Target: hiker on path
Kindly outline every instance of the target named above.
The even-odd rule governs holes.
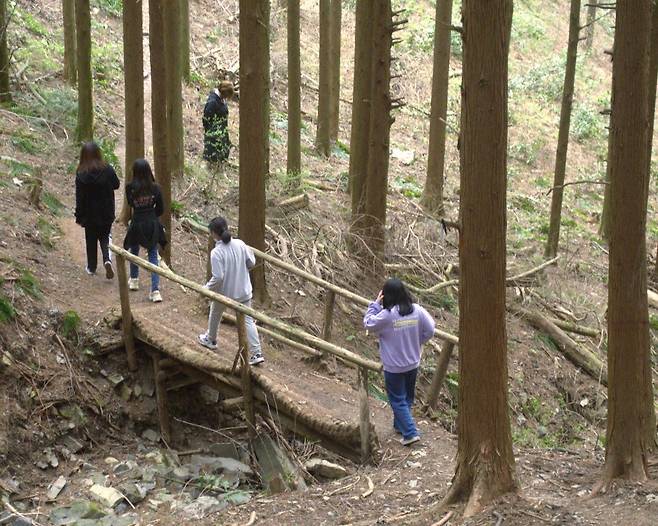
[[[411,295],[399,279],[389,279],[384,285],[376,300],[371,302],[364,317],[364,327],[378,335],[381,360],[383,364],[386,392],[394,416],[393,427],[402,437],[400,441],[403,445],[407,446],[421,440],[411,410],[415,396],[415,387],[422,347],[433,335],[435,324],[428,312],[421,306],[414,303]]]
[[[81,225],[85,231],[87,261],[86,270],[87,274],[94,275],[97,269],[98,245],[100,246],[107,279],[112,279],[114,275],[109,248],[112,224],[115,218],[115,202],[114,191],[119,188],[120,182],[113,167],[103,160],[102,152],[97,144],[93,142],[87,142],[82,146],[75,179],[76,197],[75,219],[77,224]]]
[[[249,274],[249,270],[253,268],[256,262],[253,252],[244,242],[238,239],[233,239],[226,221],[223,217],[216,217],[209,223],[209,230],[216,242],[216,246],[211,253],[211,260],[212,276],[205,286],[208,290],[221,294],[241,303],[247,307],[251,307],[252,295],[252,286]],[[210,310],[207,332],[198,336],[199,343],[205,347],[213,350],[217,349],[217,334],[225,306],[212,300]],[[248,344],[250,353],[250,365],[256,365],[265,361],[262,352],[257,328],[253,319],[249,316],[245,316],[245,320]]]
[[[205,105],[202,122],[204,130],[204,148],[203,159],[211,163],[217,163],[222,162],[228,159],[231,146],[228,129],[228,119],[229,111],[227,102],[234,96],[234,88],[232,82],[228,81],[221,81],[218,87],[213,90],[209,95]]]
[[[150,164],[144,159],[137,159],[133,165],[133,178],[126,188],[127,201],[131,208],[131,218],[124,242],[124,247],[137,257],[141,246],[146,249],[149,263],[157,266],[159,262],[158,251],[158,244],[163,248],[167,245],[166,233],[158,218],[163,214],[164,206],[160,187],[156,184]],[[149,300],[155,303],[163,302],[160,290],[160,275],[152,273]],[[129,290],[134,291],[139,290],[139,267],[131,262],[130,269]]]

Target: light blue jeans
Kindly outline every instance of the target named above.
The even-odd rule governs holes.
[[[416,379],[418,369],[414,369],[410,371],[402,373],[395,373],[384,371],[385,385],[389,402],[394,414],[394,428],[402,435],[404,439],[409,439],[419,434],[414,421],[411,410],[414,400]]]
[[[158,266],[158,252],[157,245],[148,251],[148,261],[152,264]],[[155,273],[151,273],[151,292],[159,290],[159,286],[160,276]],[[139,274],[139,267],[131,262],[130,265],[130,278],[134,279],[138,278]],[[138,245],[130,247],[130,251],[134,256],[139,256],[140,247]]]

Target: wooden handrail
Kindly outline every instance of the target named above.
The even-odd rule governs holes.
[[[291,337],[302,341],[321,351],[334,355],[351,364],[378,372],[382,370],[381,364],[360,356],[346,349],[337,346],[273,318],[220,294],[208,290],[202,285],[176,274],[170,270],[152,264],[113,244],[110,244],[110,250],[125,259],[150,272],[155,273],[196,292],[209,299],[220,303],[242,314],[250,316],[254,319]]]
[[[303,270],[276,257],[252,247],[250,247],[256,256],[273,265],[305,279],[330,291],[363,306],[368,306],[371,301],[362,296],[345,289]],[[183,225],[200,234],[205,235],[209,234],[208,228],[202,225],[190,218],[182,218]],[[443,340],[456,344],[458,344],[458,338],[450,333],[435,328],[434,335]]]

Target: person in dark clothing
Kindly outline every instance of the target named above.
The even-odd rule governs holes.
[[[210,93],[206,102],[202,121],[204,130],[204,148],[203,159],[211,163],[224,162],[228,158],[231,146],[228,129],[228,117],[229,113],[227,101],[233,97],[234,91],[232,82],[228,81],[222,81],[217,88]]]
[[[120,182],[113,167],[104,161],[101,150],[95,142],[88,142],[83,145],[81,150],[79,164],[76,171],[76,202],[75,217],[76,223],[82,226],[85,231],[87,262],[86,270],[89,275],[94,275],[97,268],[98,244],[100,246],[107,278],[112,279],[114,275],[109,248],[109,244],[111,237],[111,227],[115,217],[115,202],[114,191],[119,188]]]
[[[165,231],[158,218],[162,215],[164,208],[162,194],[160,188],[156,183],[149,163],[144,159],[137,159],[133,165],[133,180],[126,188],[127,201],[132,210],[132,217],[124,241],[124,248],[138,257],[140,246],[147,250],[149,263],[158,266],[158,245],[164,248],[167,242]],[[149,300],[156,303],[161,302],[162,298],[159,288],[159,274],[152,273]],[[139,267],[131,263],[130,270],[129,289],[135,291],[139,289]]]

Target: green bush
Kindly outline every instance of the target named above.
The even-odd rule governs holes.
[[[20,269],[20,273],[18,278],[16,282],[17,287],[24,293],[29,296],[37,299],[42,297],[42,293],[39,282],[33,274],[29,270],[25,269]]]
[[[65,311],[60,328],[61,335],[66,338],[77,337],[79,327],[81,323],[81,319],[77,312],[73,310],[70,310],[66,312]]]
[[[122,10],[123,6],[122,4],[122,0],[92,0],[91,5],[99,8],[109,14],[118,17],[122,15]]]
[[[116,152],[117,139],[109,137],[103,137],[96,139],[96,141],[100,148],[102,152],[104,160],[113,166],[116,172],[120,175],[122,171],[121,168],[121,162]]]
[[[16,311],[10,299],[3,295],[0,295],[0,323],[4,323],[14,319],[16,315]]]
[[[535,166],[537,162],[540,153],[545,144],[545,140],[542,138],[536,138],[529,142],[523,142],[510,144],[509,153],[510,158],[529,166]]]
[[[55,238],[61,236],[61,231],[57,225],[50,221],[40,216],[37,221],[37,229],[39,233],[39,238],[41,242],[47,249],[52,250],[54,247]]]
[[[534,96],[546,101],[551,102],[558,101],[562,95],[564,76],[565,62],[563,57],[557,56],[553,56],[551,59],[541,62],[527,70],[524,74],[512,77],[509,84],[511,98],[518,93],[518,96]]]
[[[591,106],[579,104],[574,108],[572,115],[571,134],[579,144],[587,140],[599,138],[602,134],[604,125],[597,110]]]

